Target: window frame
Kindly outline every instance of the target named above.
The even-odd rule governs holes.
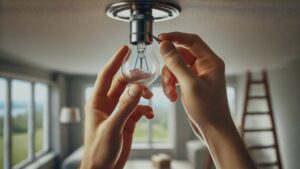
[[[0,72],[0,78],[4,79],[6,84],[5,103],[4,117],[3,138],[4,151],[2,152],[4,156],[3,162],[4,166],[3,165],[4,169],[9,169],[11,168],[16,169],[23,168],[33,163],[50,152],[50,135],[51,131],[50,124],[50,120],[51,90],[52,82],[44,79],[37,78],[19,75],[12,73]],[[30,105],[30,110],[28,113],[28,119],[27,123],[28,127],[28,150],[27,159],[20,162],[13,166],[12,161],[12,120],[13,122],[12,115],[12,80],[18,80],[25,81],[30,83],[31,92]],[[35,84],[42,84],[47,86],[47,94],[48,92],[46,110],[43,116],[44,120],[43,129],[44,132],[43,137],[45,137],[43,140],[43,150],[35,153],[35,124],[34,126],[35,120],[35,103],[34,99],[35,97],[34,90]]]

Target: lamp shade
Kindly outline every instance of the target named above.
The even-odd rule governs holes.
[[[78,108],[67,107],[63,107],[61,110],[60,115],[60,122],[63,123],[75,123],[80,121],[80,112]]]

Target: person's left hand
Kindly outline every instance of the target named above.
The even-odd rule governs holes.
[[[85,106],[85,123],[84,154],[80,169],[119,169],[123,168],[127,160],[131,148],[132,138],[136,122],[144,115],[149,119],[154,117],[152,108],[148,106],[138,105],[141,96],[149,100],[153,95],[149,89],[144,86],[133,84],[126,90],[127,83],[123,76],[118,76],[113,78],[119,69],[124,58],[130,53],[130,49],[126,45],[119,50],[117,52],[98,75],[92,94]]]

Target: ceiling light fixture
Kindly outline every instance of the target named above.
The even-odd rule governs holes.
[[[121,70],[126,79],[131,83],[138,83],[146,85],[149,85],[156,80],[160,72],[160,67],[159,60],[153,49],[153,41],[152,26],[153,22],[169,20],[178,16],[181,10],[180,6],[173,1],[149,0],[140,0],[136,1],[123,1],[119,2],[109,5],[106,9],[106,14],[111,18],[119,20],[124,21],[130,22],[130,35],[129,33],[130,47],[131,49],[135,49],[133,53],[131,51],[130,56],[126,57],[123,63]]]

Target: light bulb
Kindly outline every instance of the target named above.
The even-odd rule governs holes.
[[[142,84],[147,86],[154,82],[157,78],[160,72],[160,65],[159,60],[154,50],[153,44],[148,44],[147,46],[145,42],[139,42],[135,45],[130,45],[131,51],[129,55],[124,59],[123,64],[121,69],[122,73],[128,82],[132,84],[134,83],[138,84]]]

